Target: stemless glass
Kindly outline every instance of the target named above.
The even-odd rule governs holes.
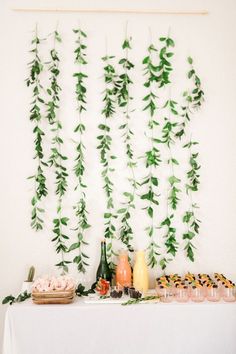
[[[234,302],[235,300],[235,288],[231,287],[233,288],[224,287],[226,288],[223,288],[222,294],[223,296],[223,300],[226,302]]]
[[[186,286],[183,288],[178,288],[176,289],[175,298],[176,301],[179,302],[183,303],[189,301],[188,287]]]
[[[173,296],[172,293],[171,288],[166,288],[160,287],[158,294],[159,296],[160,294],[161,300],[160,298],[161,302],[168,303],[172,301],[173,300]]]
[[[204,289],[201,287],[192,287],[191,294],[191,300],[194,302],[203,302],[205,297],[204,294]]]
[[[206,296],[208,301],[215,302],[216,302],[220,301],[221,295],[220,296],[220,291],[218,287],[219,286],[214,286],[210,288],[207,288]]]

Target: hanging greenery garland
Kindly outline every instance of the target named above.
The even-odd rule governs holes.
[[[200,221],[197,217],[197,205],[194,201],[194,193],[199,190],[200,179],[197,147],[198,142],[193,139],[187,128],[194,112],[201,108],[204,98],[201,81],[194,68],[192,58],[188,57],[189,70],[187,74],[194,86],[191,90],[184,92],[184,104],[179,109],[177,102],[172,99],[170,87],[171,83],[170,75],[173,70],[171,60],[174,53],[170,50],[176,45],[169,35],[160,39],[162,46],[159,52],[152,43],[148,48],[148,54],[143,60],[145,81],[144,86],[148,91],[143,100],[145,104],[144,110],[149,116],[146,134],[151,145],[143,157],[147,173],[140,184],[144,190],[141,195],[149,219],[149,223],[145,230],[149,238],[148,249],[148,263],[152,268],[159,264],[163,270],[175,256],[179,246],[176,237],[176,229],[174,222],[178,207],[181,191],[179,186],[181,182],[176,173],[178,163],[174,151],[176,140],[187,136],[186,142],[183,146],[189,153],[189,167],[187,171],[186,193],[189,199],[189,206],[182,217],[186,228],[182,236],[186,253],[189,260],[194,261],[194,239],[199,233]],[[40,42],[36,26],[31,52],[33,59],[28,65],[30,73],[26,80],[27,86],[32,88],[33,96],[30,112],[30,119],[33,123],[35,159],[37,163],[35,175],[28,177],[34,180],[35,190],[31,202],[32,206],[31,227],[37,231],[44,228],[42,201],[48,193],[44,167],[53,167],[56,178],[57,214],[53,222],[53,240],[57,253],[61,255],[61,261],[55,265],[64,272],[68,271],[69,261],[64,258],[69,251],[78,250],[73,260],[79,272],[85,273],[89,258],[84,250],[88,244],[86,240],[86,230],[90,227],[87,209],[85,174],[85,147],[83,139],[86,128],[83,118],[87,109],[86,70],[86,34],[80,29],[73,30],[76,35],[75,63],[79,66],[74,74],[78,116],[74,132],[77,136],[75,164],[73,169],[77,182],[75,189],[78,193],[78,199],[74,209],[77,220],[75,228],[77,240],[67,248],[69,218],[63,214],[63,199],[68,187],[68,173],[65,164],[67,158],[63,153],[62,124],[58,114],[60,106],[60,94],[61,88],[58,83],[60,73],[59,66],[60,61],[56,45],[62,41],[57,30],[53,32],[54,45],[50,52],[50,61],[48,69],[50,76],[50,84],[47,89],[48,99],[46,103],[42,96],[43,90],[41,83],[41,76],[44,67],[39,54]],[[133,133],[130,122],[132,109],[131,104],[132,98],[130,93],[133,85],[130,75],[135,65],[129,60],[132,39],[128,37],[126,33],[122,46],[125,55],[118,61],[122,72],[118,77],[112,61],[115,57],[106,55],[102,59],[104,63],[104,80],[105,86],[102,111],[103,121],[98,127],[100,134],[97,138],[99,142],[98,148],[102,167],[103,188],[106,196],[106,210],[104,214],[105,231],[104,236],[107,240],[107,256],[111,266],[114,270],[113,256],[116,255],[113,245],[116,229],[114,220],[118,217],[120,222],[119,238],[129,251],[133,252],[133,230],[131,220],[132,212],[135,207],[135,195],[138,184],[135,177],[136,162],[132,145]],[[112,153],[113,145],[110,122],[117,112],[117,104],[122,110],[123,120],[120,129],[126,156],[128,179],[129,183],[123,194],[120,210],[115,211],[114,200],[113,160],[117,158]],[[167,162],[169,166],[166,215],[159,226],[165,230],[164,237],[165,252],[161,257],[157,240],[157,231],[156,219],[159,202],[159,180],[157,171],[161,164],[160,144],[164,144],[168,152]],[[43,117],[47,120],[53,134],[51,152],[48,163],[45,163],[43,144],[45,134],[42,128]],[[157,92],[167,87],[169,91],[168,99],[160,107]],[[160,129],[160,119],[156,116],[162,109],[165,113],[163,125]],[[157,65],[153,57],[159,58]],[[42,113],[46,105],[46,114]],[[183,119],[177,123],[177,117]]]
[[[105,65],[103,69],[104,73],[104,79],[105,87],[103,100],[104,104],[102,111],[104,122],[98,126],[101,133],[97,138],[99,141],[97,148],[100,152],[100,161],[103,168],[102,171],[102,176],[104,184],[103,186],[106,196],[106,211],[104,214],[105,231],[104,236],[107,240],[107,256],[111,269],[114,269],[114,264],[112,260],[112,256],[116,254],[113,248],[113,240],[115,237],[115,233],[116,229],[114,224],[114,220],[117,216],[114,211],[113,190],[113,185],[111,174],[115,171],[110,162],[116,158],[111,152],[112,146],[112,138],[110,133],[111,129],[109,123],[109,119],[113,118],[113,117],[116,112],[116,108],[117,94],[119,90],[119,85],[117,81],[117,75],[114,67],[110,61],[115,57],[107,55],[101,59]]]
[[[165,219],[161,223],[160,227],[165,229],[165,234],[164,236],[167,255],[171,255],[175,258],[178,248],[178,243],[176,239],[176,228],[173,226],[174,212],[177,208],[178,203],[180,198],[179,197],[180,190],[178,185],[181,181],[175,174],[175,166],[180,164],[174,156],[173,157],[172,147],[175,143],[175,130],[178,122],[172,121],[172,116],[176,117],[178,115],[177,108],[177,102],[171,99],[171,91],[169,85],[171,84],[170,78],[170,74],[173,69],[170,59],[175,54],[169,50],[175,46],[174,40],[168,36],[166,37],[161,37],[160,41],[164,44],[160,50],[159,59],[160,61],[158,66],[160,73],[158,78],[159,88],[169,86],[169,96],[163,107],[167,112],[168,117],[164,117],[164,125],[162,129],[162,136],[161,143],[165,144],[169,155],[167,162],[170,167],[170,175],[168,179],[167,208],[167,214]],[[172,259],[163,257],[160,261],[160,265],[162,269],[166,269],[167,263]]]
[[[78,72],[74,73],[74,76],[76,80],[76,89],[75,91],[77,103],[78,121],[74,130],[79,136],[79,141],[76,146],[76,151],[77,155],[75,161],[74,172],[77,179],[77,185],[75,190],[79,190],[80,197],[76,205],[74,206],[75,214],[77,218],[77,225],[75,229],[77,236],[77,241],[70,246],[69,251],[77,249],[78,253],[72,261],[76,264],[79,272],[85,273],[86,269],[88,265],[87,260],[89,258],[84,252],[83,248],[89,244],[85,240],[85,231],[90,227],[87,216],[88,215],[85,188],[87,187],[84,182],[84,178],[85,164],[84,160],[85,152],[85,146],[82,138],[86,128],[82,120],[83,112],[85,112],[87,104],[86,99],[86,92],[87,92],[84,81],[87,77],[82,68],[87,65],[86,56],[86,49],[87,47],[84,42],[87,37],[86,33],[80,29],[76,29],[72,31],[78,36],[76,41],[77,47],[74,52],[75,54],[75,62],[78,66]]]
[[[44,103],[42,96],[42,92],[43,88],[40,82],[40,77],[43,70],[43,65],[39,53],[39,47],[41,40],[38,36],[37,25],[35,29],[35,34],[33,39],[31,43],[33,47],[30,52],[34,58],[30,61],[28,65],[30,73],[28,78],[26,79],[26,83],[28,87],[32,87],[33,93],[33,101],[31,102],[30,117],[30,121],[34,123],[33,133],[35,137],[34,141],[35,147],[34,146],[35,153],[34,158],[37,162],[37,167],[35,175],[28,178],[34,180],[34,194],[31,201],[32,208],[31,217],[31,227],[37,231],[42,230],[44,223],[42,216],[45,210],[42,208],[41,204],[43,197],[46,197],[48,193],[46,183],[46,179],[44,171],[44,167],[48,165],[44,161],[44,155],[42,143],[43,143],[43,138],[45,134],[42,129],[41,125],[42,119],[42,107]]]
[[[196,209],[198,208],[197,204],[193,202],[193,193],[198,191],[200,182],[199,179],[200,175],[199,174],[200,166],[198,162],[198,153],[192,149],[199,143],[197,141],[193,141],[190,137],[190,139],[183,147],[189,150],[189,162],[190,168],[187,172],[186,192],[189,197],[189,210],[186,211],[183,217],[183,221],[186,226],[186,231],[183,235],[183,238],[186,242],[184,249],[189,260],[194,261],[194,248],[193,239],[199,234],[200,220],[196,216]],[[177,135],[180,139],[185,133],[187,124],[190,120],[191,114],[193,113],[201,107],[204,101],[204,93],[201,87],[201,81],[196,72],[193,66],[193,59],[189,56],[188,61],[190,68],[188,74],[188,78],[194,81],[194,87],[192,91],[188,91],[184,93],[185,105],[182,107],[183,111],[183,120],[182,125],[180,128],[181,134]]]
[[[130,95],[130,87],[133,83],[129,75],[129,71],[134,68],[134,64],[130,62],[129,57],[129,52],[131,49],[131,38],[128,38],[126,28],[126,34],[125,39],[122,45],[125,55],[119,62],[122,67],[123,71],[121,75],[119,76],[118,83],[120,86],[118,93],[118,104],[123,110],[123,116],[124,122],[119,128],[122,132],[122,136],[126,154],[127,158],[127,167],[129,171],[129,190],[125,191],[123,195],[125,199],[122,203],[122,208],[117,211],[121,216],[120,238],[122,242],[127,248],[131,252],[133,252],[133,247],[131,243],[133,238],[133,231],[132,227],[130,223],[131,213],[131,208],[135,208],[134,200],[135,198],[135,193],[137,186],[135,175],[135,171],[136,163],[134,157],[133,149],[131,140],[134,134],[130,127],[130,115],[131,111],[130,104],[132,98]]]
[[[68,235],[66,235],[64,230],[68,224],[69,218],[62,215],[62,201],[67,189],[67,179],[68,175],[67,170],[63,163],[67,158],[62,152],[63,140],[61,136],[62,124],[58,116],[58,112],[60,100],[59,94],[61,89],[58,83],[58,78],[60,73],[59,66],[60,61],[56,47],[56,43],[61,42],[61,38],[56,29],[53,33],[54,48],[50,52],[50,61],[49,65],[50,79],[50,86],[47,90],[49,96],[49,100],[47,103],[47,117],[49,122],[52,126],[51,130],[54,135],[52,142],[51,154],[48,162],[49,166],[54,167],[56,179],[56,190],[55,192],[58,198],[57,203],[57,216],[53,221],[53,229],[54,237],[51,241],[56,243],[56,252],[61,255],[61,261],[55,265],[64,272],[62,273],[68,272],[68,267],[69,261],[65,260],[65,254],[68,250],[65,241],[69,239]]]
[[[157,258],[159,255],[158,250],[159,246],[155,240],[155,233],[156,227],[154,222],[155,214],[155,208],[159,203],[157,189],[159,182],[158,177],[157,179],[155,169],[159,166],[161,161],[159,148],[158,147],[159,140],[155,136],[156,127],[160,124],[154,117],[155,112],[156,113],[157,109],[155,89],[154,85],[158,80],[158,68],[153,61],[153,53],[157,53],[157,50],[152,43],[148,49],[148,55],[143,60],[145,80],[144,87],[148,89],[148,94],[143,99],[146,105],[143,110],[149,112],[148,131],[148,137],[151,145],[149,150],[145,154],[145,163],[148,170],[148,175],[144,177],[141,186],[146,186],[147,190],[141,195],[141,199],[147,202],[147,204],[144,208],[147,212],[150,219],[150,225],[145,229],[150,240],[148,247],[148,265],[154,268],[157,264]]]

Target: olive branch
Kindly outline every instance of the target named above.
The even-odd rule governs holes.
[[[174,212],[177,208],[180,199],[179,196],[180,190],[178,185],[181,181],[175,174],[175,166],[180,164],[173,155],[172,147],[175,143],[175,131],[177,124],[171,117],[174,116],[174,117],[178,116],[177,105],[176,101],[172,100],[170,88],[169,89],[169,97],[163,106],[168,112],[167,117],[164,118],[164,124],[162,128],[162,136],[160,142],[166,146],[168,153],[167,163],[170,167],[170,174],[168,180],[167,203],[167,211],[165,219],[161,222],[160,227],[165,229],[165,233],[164,236],[165,240],[166,252],[174,257],[176,256],[178,245],[176,238],[176,228],[173,226]],[[161,37],[160,41],[163,45],[159,54],[159,63],[158,68],[160,73],[158,77],[159,89],[167,87],[171,84],[170,75],[173,69],[172,64],[170,60],[174,54],[171,50],[175,45],[174,41],[169,35],[166,37]],[[160,261],[160,266],[164,270],[171,259],[164,257],[162,257]]]
[[[68,175],[67,170],[63,163],[68,158],[62,154],[62,147],[64,143],[60,133],[62,129],[62,124],[58,116],[58,111],[60,102],[60,98],[59,94],[61,89],[58,83],[58,78],[60,74],[59,65],[60,61],[56,47],[56,43],[61,42],[61,37],[56,29],[52,34],[54,43],[54,47],[50,52],[50,60],[48,69],[50,73],[50,85],[47,91],[49,99],[46,105],[47,107],[47,117],[49,122],[52,126],[51,130],[54,135],[52,141],[51,154],[49,158],[48,164],[50,167],[54,167],[56,182],[55,181],[56,188],[55,192],[58,197],[57,204],[57,211],[56,209],[57,217],[53,221],[53,230],[54,236],[52,240],[56,245],[56,252],[61,255],[61,261],[55,265],[64,272],[62,273],[68,272],[68,265],[70,261],[65,260],[65,254],[68,250],[65,241],[69,239],[68,235],[65,234],[63,229],[68,226],[69,218],[62,215],[63,199],[68,187],[67,180]]]
[[[191,137],[189,140],[183,147],[189,150],[189,164],[190,168],[187,172],[186,192],[189,198],[189,208],[184,214],[183,218],[183,222],[186,226],[186,230],[183,236],[183,240],[187,240],[184,248],[186,252],[187,258],[193,262],[194,260],[194,248],[196,248],[193,243],[193,239],[199,234],[200,220],[196,216],[196,209],[198,208],[197,204],[193,202],[193,193],[198,191],[200,182],[199,179],[200,175],[199,174],[200,166],[198,162],[198,153],[192,150],[194,146],[198,145],[198,141],[193,141]],[[187,123],[189,123],[191,115],[192,114],[201,107],[204,101],[204,93],[201,86],[201,81],[195,70],[193,66],[193,60],[190,56],[187,60],[190,66],[190,69],[187,74],[188,78],[192,80],[194,84],[194,88],[192,90],[184,92],[185,104],[182,108],[183,112],[183,121],[179,132],[182,132],[177,135],[180,139],[186,133]]]
[[[134,68],[134,64],[130,62],[129,57],[129,52],[131,49],[131,38],[128,38],[127,33],[127,27],[126,30],[126,35],[122,47],[125,53],[124,57],[120,59],[119,63],[122,67],[123,71],[118,80],[119,87],[118,94],[118,106],[124,109],[123,114],[124,123],[118,128],[122,131],[122,136],[127,158],[127,167],[129,171],[130,177],[128,178],[130,185],[130,190],[124,192],[123,195],[125,200],[122,204],[122,208],[117,211],[121,216],[120,238],[122,242],[127,248],[131,252],[133,252],[133,248],[131,244],[133,237],[133,230],[130,224],[131,212],[131,208],[135,208],[134,200],[135,198],[135,192],[137,188],[137,183],[135,177],[135,171],[136,163],[134,159],[134,155],[132,145],[132,141],[133,132],[130,126],[130,112],[131,114],[130,101],[133,99],[130,95],[130,87],[133,83],[129,75],[129,71]]]
[[[110,162],[116,158],[111,152],[112,146],[112,138],[110,133],[111,129],[109,125],[109,120],[116,114],[116,108],[117,94],[119,90],[119,85],[117,81],[117,75],[114,67],[110,61],[115,57],[107,55],[101,59],[104,62],[103,75],[105,87],[103,100],[104,104],[102,111],[103,119],[103,123],[97,126],[101,133],[97,138],[99,141],[97,148],[100,152],[100,162],[102,166],[103,189],[104,189],[106,197],[106,211],[104,214],[104,220],[105,228],[104,235],[107,240],[107,256],[111,267],[114,271],[114,265],[112,261],[112,257],[115,253],[113,247],[113,240],[115,237],[116,228],[113,221],[117,217],[114,211],[113,190],[113,186],[114,186],[111,175],[115,171]]]
[[[149,116],[148,127],[148,138],[150,142],[150,149],[146,151],[144,156],[146,168],[149,170],[148,175],[144,177],[141,183],[141,186],[146,185],[147,191],[141,195],[141,199],[147,202],[147,206],[143,208],[147,213],[150,219],[150,225],[144,229],[150,239],[148,247],[148,263],[153,269],[157,264],[157,258],[159,255],[158,250],[159,246],[155,240],[155,231],[156,227],[154,224],[154,208],[159,204],[158,195],[156,189],[158,187],[159,181],[154,171],[159,165],[161,161],[159,148],[157,144],[158,140],[155,136],[156,128],[160,123],[153,117],[158,108],[156,102],[157,97],[154,91],[154,83],[158,81],[158,68],[153,61],[153,54],[158,51],[152,43],[148,48],[148,55],[143,60],[145,81],[144,86],[149,92],[143,99],[146,105],[143,110],[148,112]]]
[[[37,166],[35,174],[33,176],[27,177],[34,180],[34,194],[31,200],[32,209],[31,216],[31,227],[37,231],[42,230],[44,225],[44,220],[43,222],[42,216],[45,211],[41,205],[42,199],[47,196],[48,192],[46,184],[46,178],[44,172],[44,167],[48,165],[44,161],[43,142],[43,138],[45,134],[42,129],[41,125],[42,119],[42,111],[44,100],[41,95],[43,88],[40,81],[40,77],[43,70],[43,65],[39,53],[39,46],[42,40],[38,36],[37,24],[34,33],[34,37],[31,43],[33,47],[30,51],[33,57],[32,61],[28,63],[29,72],[29,76],[26,80],[27,87],[32,87],[33,93],[33,101],[31,102],[30,117],[30,121],[34,123],[33,133],[35,137],[34,140],[34,150],[35,152],[34,159],[37,160]]]
[[[76,152],[77,154],[75,160],[74,173],[77,179],[77,185],[75,189],[79,189],[80,197],[76,205],[74,206],[75,214],[77,218],[77,224],[75,230],[77,233],[77,241],[70,246],[69,252],[78,248],[78,254],[74,257],[73,261],[77,266],[78,271],[84,273],[88,265],[87,260],[89,257],[84,253],[83,248],[89,244],[84,240],[85,232],[90,227],[87,216],[88,216],[85,190],[86,186],[83,179],[85,168],[85,164],[84,160],[85,156],[85,146],[82,138],[86,128],[82,120],[82,116],[86,109],[87,104],[86,99],[86,93],[85,80],[87,77],[82,68],[87,65],[86,56],[86,49],[87,47],[84,42],[87,37],[86,33],[79,29],[72,30],[77,36],[76,42],[77,46],[74,52],[75,54],[75,62],[78,66],[78,71],[72,75],[76,80],[75,91],[77,103],[78,121],[74,130],[79,136],[79,141],[76,145]]]

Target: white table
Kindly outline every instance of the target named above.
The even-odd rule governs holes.
[[[35,305],[28,301],[8,307],[5,320],[4,349],[2,354],[153,354],[236,354],[236,303],[229,304],[225,303],[211,303],[207,302],[198,304],[192,303],[180,304],[176,303],[166,304],[143,304],[127,306],[122,306],[118,304],[85,304],[82,299],[76,299],[75,303],[68,305]]]

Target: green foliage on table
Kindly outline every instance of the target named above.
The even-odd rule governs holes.
[[[121,305],[125,306],[130,305],[139,304],[145,302],[153,302],[153,300],[157,300],[159,303],[160,298],[161,297],[157,295],[155,296],[147,296],[136,299],[131,299],[121,304]]]
[[[9,295],[5,297],[2,301],[2,304],[7,304],[11,305],[18,302],[23,302],[31,297],[31,293],[27,293],[27,291],[24,292],[20,294],[16,297],[12,296],[14,295]]]
[[[107,240],[107,256],[110,267],[114,270],[114,265],[111,257],[116,254],[113,248],[113,240],[115,237],[116,228],[114,224],[114,220],[117,216],[114,209],[113,192],[114,184],[112,180],[112,174],[115,170],[112,166],[112,160],[117,159],[112,153],[112,138],[110,132],[111,130],[109,120],[113,118],[116,112],[117,95],[120,87],[118,81],[118,77],[115,68],[111,62],[114,57],[107,55],[101,59],[104,63],[103,72],[103,76],[105,87],[103,94],[103,107],[102,111],[103,121],[98,127],[100,133],[97,137],[99,144],[97,147],[100,153],[100,162],[102,166],[102,171],[103,187],[106,197],[106,210],[104,214],[104,221],[105,227],[104,236]]]
[[[43,138],[44,140],[45,135],[41,125],[43,116],[42,115],[42,111],[44,100],[42,97],[43,88],[41,84],[41,77],[44,67],[40,56],[39,49],[42,40],[41,40],[38,35],[37,25],[34,32],[34,37],[31,43],[32,45],[30,52],[33,58],[28,64],[29,72],[29,76],[26,80],[27,87],[32,87],[33,97],[30,110],[30,121],[34,123],[33,133],[34,135],[34,149],[35,153],[34,158],[37,164],[35,175],[29,177],[28,179],[33,179],[34,185],[34,194],[31,200],[32,209],[31,216],[31,227],[37,231],[42,230],[44,225],[43,214],[45,211],[41,205],[42,199],[47,196],[48,192],[46,184],[46,179],[44,169],[47,164],[44,161]]]
[[[87,92],[85,79],[86,80],[87,76],[84,71],[84,67],[87,65],[86,52],[87,47],[85,41],[87,37],[86,33],[79,28],[73,30],[77,37],[76,41],[75,58],[75,64],[77,65],[78,69],[73,75],[76,81],[75,88],[75,92],[77,104],[78,119],[74,131],[78,136],[78,141],[76,144],[76,152],[75,165],[73,170],[77,180],[77,184],[75,190],[79,190],[79,199],[74,208],[77,220],[77,224],[75,228],[77,239],[70,247],[68,251],[77,250],[78,254],[74,257],[73,261],[77,266],[78,272],[85,273],[87,265],[89,265],[87,259],[89,258],[83,248],[89,244],[85,240],[85,232],[90,226],[88,218],[86,195],[85,190],[87,186],[84,182],[85,162],[85,154],[86,150],[83,138],[86,128],[83,118],[83,114],[87,109],[87,105],[86,96]]]
[[[118,104],[123,110],[123,124],[119,128],[121,131],[126,154],[127,162],[127,167],[129,174],[129,188],[123,193],[124,199],[122,203],[122,207],[118,211],[120,218],[121,226],[119,232],[119,236],[123,244],[127,247],[128,251],[133,252],[132,240],[133,238],[133,230],[130,221],[132,209],[135,209],[135,193],[137,188],[137,184],[135,176],[135,172],[136,162],[134,159],[134,154],[132,144],[132,138],[134,134],[130,126],[130,121],[132,109],[130,107],[132,99],[133,99],[130,94],[131,86],[133,83],[130,77],[129,71],[130,71],[134,68],[134,64],[129,60],[129,52],[131,49],[131,41],[132,39],[128,37],[126,32],[126,37],[122,45],[122,49],[124,50],[124,57],[119,60],[119,64],[121,65],[122,69],[122,73],[118,79],[119,89],[117,94],[118,100]]]
[[[75,292],[78,297],[85,296],[89,296],[87,295],[95,293],[95,291],[96,283],[91,286],[93,287],[89,288],[91,289],[85,290],[85,286],[80,283],[77,287]]]
[[[158,66],[154,63],[154,54],[156,57],[157,50],[152,43],[148,48],[148,55],[143,60],[145,80],[144,87],[148,89],[148,94],[142,99],[145,103],[144,111],[149,115],[148,128],[146,135],[148,137],[150,144],[150,149],[146,151],[144,158],[147,171],[148,169],[148,174],[143,179],[141,185],[146,187],[146,191],[141,194],[141,199],[146,202],[146,206],[142,209],[146,210],[150,220],[150,225],[144,229],[150,239],[148,247],[148,265],[154,268],[157,264],[157,258],[159,255],[158,250],[159,246],[155,240],[155,233],[156,227],[154,223],[156,206],[159,205],[159,196],[157,190],[160,181],[156,175],[156,170],[159,166],[161,161],[160,153],[158,145],[159,141],[155,136],[156,128],[159,124],[158,120],[156,119],[155,114],[158,108],[157,104],[156,83],[161,80]]]
[[[64,273],[68,272],[68,265],[70,261],[65,260],[65,255],[68,251],[68,247],[66,246],[66,242],[69,238],[64,231],[68,226],[69,218],[62,214],[63,198],[67,190],[68,185],[67,181],[68,175],[67,169],[63,162],[68,158],[62,153],[62,149],[64,142],[61,135],[62,128],[62,124],[59,118],[58,111],[60,107],[60,94],[61,88],[59,85],[58,81],[60,74],[59,63],[60,65],[60,60],[56,45],[61,42],[61,37],[57,30],[52,33],[54,45],[50,52],[50,61],[48,64],[48,68],[50,75],[50,85],[47,91],[49,99],[46,104],[47,110],[47,118],[49,123],[52,127],[51,130],[53,134],[51,152],[48,163],[49,167],[53,167],[56,179],[55,183],[56,187],[55,193],[57,197],[57,206],[56,210],[57,216],[53,220],[53,230],[54,236],[52,240],[55,244],[56,252],[61,255],[61,261],[55,265]]]

